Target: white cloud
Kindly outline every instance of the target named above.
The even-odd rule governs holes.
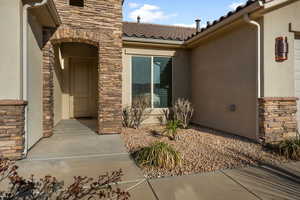
[[[186,27],[195,28],[196,27],[196,23],[192,23],[194,24],[174,24],[174,26]]]
[[[188,24],[180,23],[174,24],[174,26],[178,26],[192,28],[196,28],[196,22],[195,22],[191,24]],[[201,20],[200,24],[200,28],[204,28],[205,26],[204,22],[203,24]]]
[[[233,2],[228,6],[230,10],[234,10],[238,8],[239,6],[244,5],[245,1],[239,1],[237,2]]]
[[[129,18],[135,21],[139,15],[141,18],[141,22],[151,23],[163,20],[176,16],[176,14],[167,14],[159,7],[155,5],[145,4],[134,10],[130,13],[129,14]]]
[[[130,2],[128,4],[129,8],[133,8],[132,9],[139,7],[139,4],[138,3]]]

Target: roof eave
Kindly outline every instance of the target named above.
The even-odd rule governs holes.
[[[275,7],[282,4],[289,3],[294,1],[298,1],[296,0],[275,0],[277,1],[273,0],[270,0],[266,2],[264,6],[265,9],[267,9]]]
[[[61,23],[61,21],[55,5],[53,1],[54,0],[48,0],[44,5],[36,7],[30,7],[30,10],[32,10],[32,14],[36,16],[40,23],[42,27],[50,27],[54,28],[59,26]]]
[[[280,8],[290,4],[294,2],[299,1],[300,0],[270,0],[264,4],[264,8],[261,13],[261,15],[265,15],[264,14]]]
[[[54,22],[55,23],[57,27],[61,24],[62,24],[60,17],[60,16],[53,1],[54,0],[48,0],[47,6],[49,10],[49,12],[50,12]]]

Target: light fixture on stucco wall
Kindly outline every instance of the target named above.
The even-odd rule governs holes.
[[[275,56],[276,62],[282,62],[288,60],[289,46],[287,37],[283,37],[281,36],[282,37],[277,37],[275,41]]]

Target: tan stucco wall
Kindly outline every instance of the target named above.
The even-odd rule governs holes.
[[[69,62],[70,64],[70,58],[75,57],[79,57],[93,59],[91,58],[97,59],[98,52],[97,48],[89,45],[77,43],[64,43],[59,46],[55,46],[55,55],[56,61],[55,59],[54,82],[54,123],[57,124],[60,120],[65,119],[69,119],[74,117],[72,113],[72,105],[70,105],[71,100],[72,96],[70,94],[70,67]]]
[[[190,86],[189,77],[190,73],[189,60],[189,51],[181,49],[171,49],[147,47],[146,46],[141,48],[125,45],[123,48],[123,57],[122,55],[123,63],[123,84],[122,86],[123,90],[123,94],[122,99],[124,107],[130,105],[131,105],[131,86],[132,88],[131,81],[131,64],[132,56],[136,55],[147,56],[165,56],[173,58],[173,101],[179,98],[190,98]],[[152,114],[145,123],[158,123],[157,117],[161,114],[161,109],[153,109]]]
[[[42,109],[42,60],[43,55],[42,52],[42,28],[37,21],[35,17],[29,15],[28,34],[28,133],[29,145],[30,147],[36,143],[42,136],[42,116],[43,118]]]
[[[54,49],[55,58],[55,64],[53,76],[54,94],[54,125],[56,125],[59,121],[63,119],[63,102],[63,89],[64,85],[63,78],[63,73],[62,66],[64,63],[63,59],[61,56],[61,50],[57,45]]]
[[[295,36],[294,33],[289,31],[289,23],[293,24],[292,25],[292,29],[297,29],[300,33],[300,0],[289,5],[270,12],[264,15],[263,31],[264,29],[263,36],[264,41],[263,44],[263,70],[264,68],[263,92],[264,96],[269,97],[278,97],[294,96],[294,40]],[[281,36],[287,36],[289,44],[289,59],[284,62],[275,62],[275,38],[279,37]]]
[[[243,25],[231,29],[203,42],[196,48],[191,51],[191,100],[195,108],[194,123],[251,138],[256,139],[256,114],[256,69],[257,63],[256,46],[256,31],[255,27],[247,25]],[[230,111],[230,105],[236,105],[236,111]]]
[[[21,59],[21,18],[22,4],[20,0],[0,0],[0,23],[1,31],[0,44],[1,44],[0,53],[0,99],[20,99],[20,89],[21,85],[20,81]]]

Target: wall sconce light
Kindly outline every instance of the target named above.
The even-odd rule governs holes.
[[[278,37],[277,39],[276,37],[275,44],[275,56],[276,62],[282,62],[286,60],[288,60],[289,46],[287,37]]]

